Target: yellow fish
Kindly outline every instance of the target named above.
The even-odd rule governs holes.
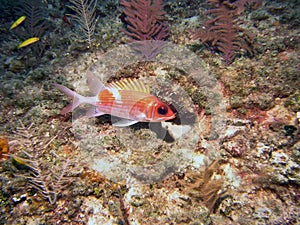
[[[18,19],[11,25],[10,30],[11,30],[15,28],[23,22],[26,18],[26,16],[22,16]]]
[[[26,158],[19,157],[15,155],[11,155],[11,156],[13,159],[15,161],[19,164],[25,166],[31,167],[30,164],[31,161],[28,159],[24,159]]]
[[[3,137],[0,136],[0,161],[2,158],[6,159],[8,158],[6,154],[8,154],[9,149],[9,145],[7,139]]]
[[[20,44],[19,44],[17,48],[19,49],[20,48],[25,47],[36,42],[40,40],[40,38],[36,37],[32,37],[26,40]]]

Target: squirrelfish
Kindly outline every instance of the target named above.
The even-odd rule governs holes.
[[[96,96],[90,97],[85,97],[59,84],[54,84],[55,87],[67,95],[73,98],[73,102],[71,103],[62,110],[61,114],[65,114],[72,111],[81,104],[86,103],[94,106],[92,110],[88,111],[84,116],[90,117],[99,116],[105,114],[110,114],[110,115],[122,118],[122,119],[112,125],[117,126],[129,126],[139,122],[159,122],[169,120],[175,118],[175,114],[170,107],[170,106],[163,102],[157,97],[151,94],[150,93],[150,88],[141,81],[136,79],[126,79],[108,84],[106,86],[90,73],[87,73],[87,82],[90,89]]]

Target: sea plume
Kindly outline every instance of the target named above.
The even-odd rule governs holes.
[[[76,22],[78,22],[81,31],[83,35],[85,35],[87,41],[90,47],[91,45],[92,39],[93,33],[94,35],[95,28],[98,18],[95,11],[96,10],[97,0],[69,0],[72,5],[68,5],[69,8],[75,12],[75,14],[68,14],[73,17]]]
[[[69,174],[75,174],[77,162],[70,157],[63,157],[55,153],[53,149],[49,151],[49,146],[54,140],[56,136],[45,143],[40,139],[38,134],[39,130],[31,124],[26,126],[20,121],[20,125],[15,132],[15,139],[12,147],[16,152],[13,154],[6,154],[24,170],[14,175],[25,178],[27,182],[27,188],[34,190],[44,198],[48,200],[51,204],[55,204],[59,195],[69,186],[72,184],[75,178]]]

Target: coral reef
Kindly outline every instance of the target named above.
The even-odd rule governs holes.
[[[38,63],[32,51],[38,42],[23,49],[16,49],[19,43],[30,36],[29,20],[13,30],[9,30],[10,25],[25,12],[21,7],[39,12],[32,4],[36,0],[3,1],[0,7],[2,14],[0,29],[0,60],[1,64],[0,103],[0,224],[22,225],[33,224],[158,224],[221,224],[299,224],[300,118],[299,73],[300,63],[299,12],[300,6],[297,1],[259,1],[251,0],[227,1],[180,1],[169,1],[157,8],[164,18],[156,23],[162,25],[168,20],[168,39],[174,45],[164,45],[159,54],[149,60],[144,56],[133,51],[123,51],[129,38],[134,39],[123,10],[128,7],[119,5],[118,0],[98,1],[94,12],[99,15],[90,48],[84,40],[73,33],[78,28],[69,17],[68,1],[49,0],[43,1],[43,13],[35,15],[36,27],[44,23],[41,41],[47,43]],[[176,120],[154,124],[141,123],[131,127],[119,129],[112,126],[108,115],[92,119],[75,120],[76,113],[81,114],[85,109],[83,105],[75,114],[59,115],[60,111],[68,102],[66,98],[52,88],[52,83],[60,83],[83,94],[88,94],[85,77],[86,71],[94,71],[106,83],[127,78],[137,78],[149,83],[151,92],[171,105],[178,114]],[[232,32],[239,33],[230,40],[239,42],[228,54],[229,66],[223,63],[224,59],[210,53],[223,50],[211,45],[210,49],[198,42],[194,43],[190,33],[206,21],[214,21],[207,28],[218,25],[219,19],[215,12],[220,8],[227,7],[233,15]],[[255,36],[255,54],[249,58],[240,53],[243,41],[239,39],[245,30]],[[121,33],[125,23],[130,34]],[[227,33],[221,29],[210,30],[221,32],[220,36]],[[127,5],[141,1],[125,1]],[[69,25],[65,20],[64,16],[71,20]],[[187,46],[187,51],[177,46]],[[222,94],[216,95],[215,88]],[[218,115],[222,120],[214,120]]]

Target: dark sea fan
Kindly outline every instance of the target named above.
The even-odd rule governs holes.
[[[20,3],[16,8],[18,12],[19,16],[26,16],[24,23],[25,28],[23,32],[18,31],[18,36],[20,36],[23,41],[32,37],[39,38],[39,41],[32,45],[29,46],[31,50],[38,63],[40,63],[42,57],[45,51],[47,44],[44,37],[46,36],[47,31],[49,28],[49,23],[46,22],[47,14],[46,5],[42,1],[38,0],[26,0]]]
[[[132,1],[125,0],[121,0],[120,4],[124,7],[123,12],[125,16],[124,21],[127,23],[125,32],[130,38],[130,42],[139,41],[135,44],[134,49],[144,55],[146,59],[150,59],[156,56],[159,52],[163,46],[163,41],[167,39],[168,35],[168,27],[165,20],[164,15],[162,0],[130,0]]]
[[[245,11],[246,7],[253,8],[251,9],[256,9],[260,7],[262,4],[262,0],[237,0],[232,3],[232,4],[236,6],[237,8],[237,13],[239,14]]]
[[[151,0],[135,0],[129,1],[125,0],[121,0],[120,4],[124,6],[123,12],[126,16],[125,20],[128,24],[127,25],[127,30],[124,31],[127,35],[131,37],[132,40],[144,41],[145,40],[164,40],[168,35],[168,28],[165,22],[162,1],[160,0],[156,0],[152,2]]]
[[[45,23],[46,11],[45,6],[41,1],[37,0],[25,0],[23,4],[19,7],[21,12],[22,12],[22,15],[26,15],[25,25],[27,33],[27,38],[32,37],[41,37],[45,31],[46,27],[45,28]]]
[[[208,0],[208,3],[212,4],[215,7],[205,13],[213,16],[213,18],[205,22],[204,27],[197,30],[194,36],[195,39],[200,39],[202,43],[205,43],[212,47],[221,53],[227,65],[231,63],[235,57],[237,52],[243,49],[249,53],[253,55],[252,45],[253,37],[239,26],[238,17],[242,11],[240,10],[245,10],[245,4],[250,4],[249,1],[242,1],[244,2],[237,1],[234,3],[230,3],[229,1],[215,0]]]

